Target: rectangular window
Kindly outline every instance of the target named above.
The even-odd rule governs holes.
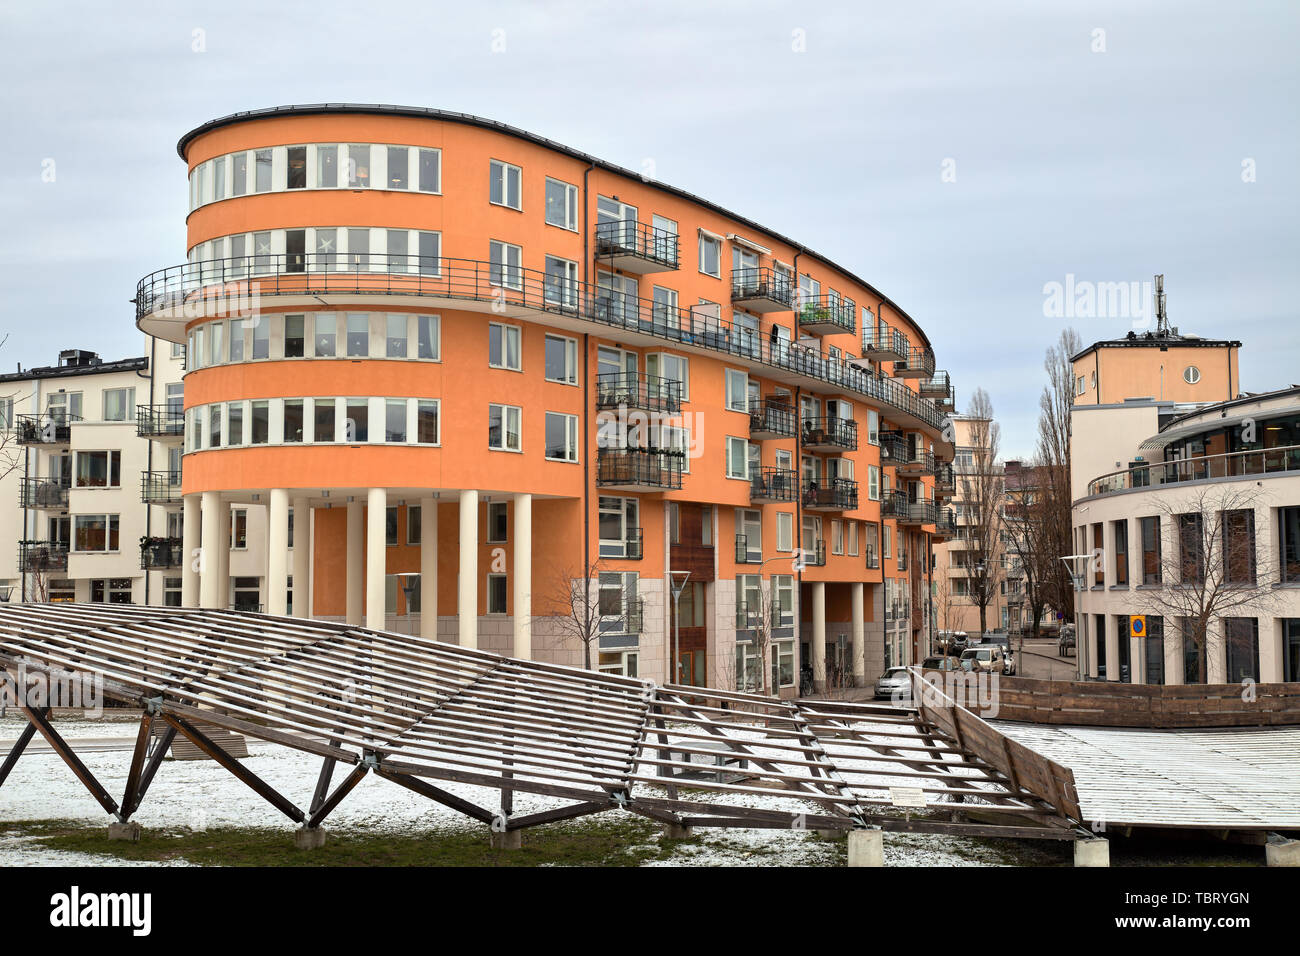
[[[406,508],[407,524],[407,545],[420,545],[422,537],[422,506],[409,504]]]
[[[1204,528],[1203,514],[1198,513],[1178,514],[1180,582],[1185,583],[1199,583],[1204,581],[1205,569]]]
[[[489,322],[489,367],[517,371],[521,370],[520,340],[521,332],[519,327]]]
[[[679,396],[682,401],[689,401],[689,361],[686,357],[665,353],[650,353],[646,358],[647,374],[652,377],[660,378],[668,382],[677,382]]]
[[[313,403],[313,442],[334,442],[336,432],[335,428],[336,408],[335,400],[331,398],[316,398]]]
[[[251,427],[250,444],[266,444],[269,440],[269,402],[265,400],[256,400],[251,402],[251,412],[250,421]]]
[[[704,274],[715,277],[720,277],[720,243],[718,239],[709,236],[701,235],[699,239],[699,271]]]
[[[369,418],[369,403],[367,399],[347,399],[346,406],[345,439],[349,443],[356,444],[369,442],[368,422]]]
[[[408,354],[408,326],[409,318],[405,313],[387,314],[386,319],[385,353],[387,358],[406,358]]]
[[[574,462],[578,461],[578,418],[574,415],[551,412],[547,411],[545,422],[545,455],[548,460]]]
[[[371,185],[371,147],[366,144],[352,144],[347,146],[347,178],[348,186],[355,188],[365,188]]]
[[[488,432],[489,448],[494,450],[521,451],[521,408],[514,406],[489,404],[489,425]]]
[[[761,562],[762,558],[761,521],[761,511],[754,509],[737,509],[736,512],[737,554],[738,560],[742,553],[749,562]]]
[[[225,198],[226,162],[226,157],[219,157],[214,162],[214,200],[220,200]]]
[[[508,591],[508,580],[506,574],[488,574],[487,579],[487,614],[503,615],[508,613],[507,595]]]
[[[1115,582],[1117,586],[1128,586],[1128,526],[1127,519],[1113,522],[1114,547],[1115,555]]]
[[[246,194],[248,185],[249,153],[244,150],[231,156],[233,173],[232,196],[241,196]]]
[[[332,358],[336,356],[337,340],[337,316],[333,313],[318,313],[313,316],[313,353],[316,358]]]
[[[404,229],[387,229],[386,234],[387,258],[387,271],[394,273],[405,273],[410,271],[411,263],[409,257],[409,231]]]
[[[284,358],[300,358],[305,356],[305,315],[285,315],[284,320]]]
[[[1226,583],[1233,585],[1255,585],[1256,576],[1255,533],[1254,511],[1250,509],[1239,509],[1222,512],[1222,543]]]
[[[108,515],[78,515],[74,517],[74,550],[78,552],[107,552],[119,550],[119,515],[114,514]]]
[[[405,443],[407,439],[407,399],[385,399],[385,441],[389,443]]]
[[[1160,517],[1143,517],[1139,519],[1142,553],[1142,585],[1160,584],[1161,580],[1161,554]]]
[[[519,246],[491,239],[489,244],[490,260],[489,279],[493,286],[518,290],[523,288],[522,267],[522,250]]]
[[[727,410],[741,412],[749,412],[748,399],[749,380],[746,371],[731,369],[725,369],[725,406]]]
[[[289,146],[287,150],[287,189],[302,189],[307,187],[307,146]]]
[[[576,262],[548,255],[545,259],[544,300],[547,304],[568,308],[576,307],[578,286],[577,282],[578,266]]]
[[[227,445],[236,446],[244,444],[244,411],[242,402],[229,402],[227,406]]]
[[[793,548],[793,514],[789,512],[777,512],[776,517],[776,550],[783,552],[790,552]]]
[[[549,224],[572,230],[577,230],[577,187],[548,177],[545,182],[545,221]]]
[[[336,188],[338,184],[338,148],[337,144],[316,145],[317,167],[317,179],[316,184],[318,188]]]
[[[441,274],[440,243],[440,233],[436,232],[422,231],[417,234],[418,251],[418,270],[421,275],[437,276]]]
[[[92,579],[90,583],[90,599],[92,603],[123,604],[132,604],[132,582],[130,578],[110,578],[108,579]]]
[[[219,448],[222,444],[222,406],[218,404],[208,406],[208,448]]]
[[[879,413],[873,410],[868,410],[868,443],[874,445],[879,445]]]
[[[419,174],[418,185],[419,191],[435,193],[440,192],[440,151],[436,149],[419,149],[418,154]]]
[[[577,384],[577,342],[573,339],[547,334],[545,338],[545,376],[547,381],[569,384]]]
[[[503,543],[508,541],[508,508],[506,502],[490,502],[487,507],[487,543]]]
[[[75,453],[76,463],[76,488],[120,488],[121,458],[121,451],[79,451]]]
[[[370,230],[365,228],[352,228],[347,230],[348,245],[347,260],[347,268],[351,271],[368,271],[370,267],[369,253],[370,249]]]
[[[440,316],[424,315],[416,316],[417,328],[417,359],[438,360],[440,356]]]
[[[1104,529],[1102,524],[1098,523],[1093,525],[1093,537],[1094,557],[1092,561],[1094,568],[1094,586],[1103,587],[1105,582],[1104,539]]]
[[[298,443],[303,441],[304,435],[304,408],[302,399],[284,399],[283,404],[283,425],[282,440],[286,443]]]
[[[122,422],[134,420],[135,416],[134,387],[105,389],[103,393],[103,422]]]
[[[314,260],[312,264],[313,271],[322,272],[328,272],[335,271],[337,267],[339,249],[338,230],[331,228],[315,228],[314,233]]]
[[[748,442],[742,438],[728,436],[726,448],[726,477],[731,478],[748,479]]]
[[[490,160],[490,188],[489,197],[491,203],[515,209],[521,209],[521,168],[498,160]]]
[[[416,431],[416,442],[424,444],[439,444],[439,402],[435,400],[422,400],[418,400]]]
[[[370,347],[370,313],[347,313],[346,347],[348,357],[369,358]]]
[[[409,165],[409,148],[404,146],[387,146],[387,188],[397,190],[404,190],[408,189]]]
[[[252,352],[251,356],[252,360],[268,359],[270,348],[270,321],[268,315],[263,314],[255,317],[250,320],[252,324]]]
[[[255,189],[256,193],[269,192],[272,187],[272,150],[268,148],[255,150]]]
[[[873,465],[868,465],[868,500],[879,501],[881,496],[880,481],[880,467]]]
[[[1226,644],[1227,682],[1239,684],[1249,679],[1255,682],[1260,681],[1258,622],[1257,618],[1223,618],[1222,622]]]

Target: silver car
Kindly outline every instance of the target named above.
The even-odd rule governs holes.
[[[911,679],[907,668],[899,666],[887,669],[878,679],[875,686],[875,698],[880,699],[911,699]]]

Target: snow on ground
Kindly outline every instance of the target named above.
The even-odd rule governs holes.
[[[32,838],[5,831],[4,823],[25,820],[72,820],[105,827],[109,818],[59,758],[51,753],[26,753],[0,791],[0,865],[111,865],[123,862],[114,858],[56,851],[32,845]],[[287,834],[294,824],[212,761],[165,761],[134,820],[147,828],[231,826],[279,828]],[[679,844],[672,858],[652,865],[728,866],[842,864],[843,846],[800,830],[752,829],[721,830],[698,828],[698,840]],[[331,830],[358,829],[406,834],[485,829],[459,813],[373,775],[368,775],[332,814],[326,825]],[[945,866],[998,865],[1007,862],[1002,853],[979,842],[948,835],[885,834],[887,865]],[[244,765],[301,807],[309,804],[321,763],[319,757],[251,739]],[[122,750],[78,754],[112,795],[122,794],[137,723],[129,720],[106,719],[97,721],[60,720],[56,725],[64,737],[121,737]],[[788,810],[797,805],[791,799],[746,794],[713,794],[710,802]],[[495,806],[496,792],[449,782],[437,782],[439,787],[488,807]],[[557,805],[547,798],[516,792],[514,812],[521,815]],[[22,732],[24,720],[10,716],[0,719],[0,739],[12,739]],[[341,765],[335,770],[335,785],[349,769]],[[808,812],[825,812],[808,803]]]

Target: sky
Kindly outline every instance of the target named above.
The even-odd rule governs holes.
[[[186,170],[174,147],[186,130],[231,112],[297,103],[346,102],[424,106],[473,113],[529,130],[710,199],[808,246],[865,278],[904,308],[926,331],[963,404],[978,386],[990,393],[1008,458],[1032,452],[1044,353],[1068,324],[1088,343],[1149,324],[1146,282],[1164,273],[1170,322],[1184,333],[1242,340],[1241,375],[1250,392],[1299,383],[1300,221],[1300,5],[1287,2],[908,2],[520,2],[28,3],[0,0],[0,336],[0,370],[54,363],[60,348],[87,348],[111,358],[144,353],[129,301],[141,276],[185,260]],[[1103,293],[1099,308],[1051,294],[1054,283],[1079,295],[1118,282],[1135,291],[1128,307]]]

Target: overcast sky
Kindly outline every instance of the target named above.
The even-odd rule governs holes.
[[[53,363],[60,348],[82,347],[114,358],[143,352],[128,301],[140,276],[185,258],[186,179],[175,141],[203,121],[237,111],[295,103],[376,102],[466,111],[512,124],[637,170],[653,161],[654,177],[732,208],[840,262],[894,298],[925,328],[963,403],[978,385],[990,391],[1008,455],[1031,451],[1044,352],[1068,323],[1088,342],[1124,334],[1142,314],[1061,318],[1044,314],[1047,283],[1144,282],[1164,272],[1171,322],[1185,333],[1242,339],[1242,384],[1255,392],[1299,382],[1298,344],[1300,9],[1295,3],[965,3],[562,2],[63,3],[4,3],[0,10],[0,331],[8,333],[0,368]]]

